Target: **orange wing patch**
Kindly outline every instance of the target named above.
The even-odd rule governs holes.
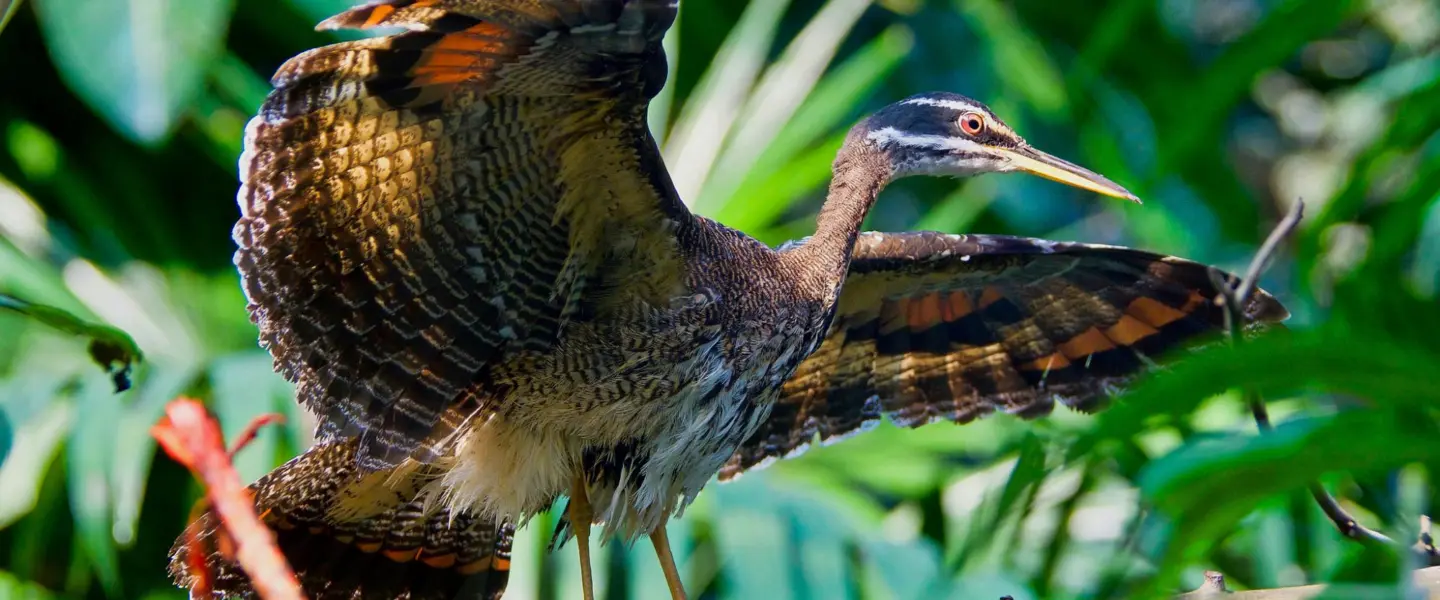
[[[1114,343],[1096,328],[1092,327],[1084,332],[1056,346],[1063,355],[1072,361],[1082,361],[1088,356],[1116,348]]]
[[[1072,364],[1063,352],[1056,352],[1047,356],[1041,357],[1027,363],[1018,366],[1017,368],[1022,370],[1046,372],[1066,368]]]
[[[942,308],[943,312],[942,318],[947,322],[954,322],[967,316],[975,310],[975,306],[971,300],[969,294],[962,291],[949,293],[948,299]]]
[[[448,553],[441,555],[422,556],[421,561],[428,566],[439,569],[449,569],[455,566],[457,561],[457,557],[455,553]]]
[[[1113,325],[1104,330],[1105,336],[1117,343],[1124,346],[1131,346],[1143,339],[1158,333],[1157,329],[1126,313]]]
[[[985,286],[979,300],[979,307],[983,309],[1003,299],[1005,295],[995,286]]]
[[[1183,309],[1176,309],[1151,298],[1141,296],[1135,299],[1126,307],[1125,312],[1146,324],[1157,329],[1177,320],[1184,318],[1189,312],[1193,311],[1193,305],[1188,305]]]
[[[907,324],[912,331],[922,331],[944,322],[944,312],[939,294],[929,294],[924,296],[911,299],[908,304],[907,315]]]

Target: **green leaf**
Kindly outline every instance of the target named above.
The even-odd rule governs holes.
[[[1155,508],[1166,529],[1161,572],[1151,582],[1150,593],[1140,593],[1137,597],[1157,597],[1175,581],[1180,569],[1198,559],[1218,539],[1233,532],[1237,523],[1266,499],[1280,493],[1300,489],[1328,472],[1364,473],[1399,467],[1410,463],[1440,459],[1440,446],[1434,443],[1440,431],[1433,420],[1415,419],[1394,411],[1362,409],[1343,412],[1330,418],[1311,418],[1284,423],[1264,435],[1246,433],[1196,440],[1157,460],[1142,473],[1139,484],[1144,498]]]
[[[282,403],[293,404],[287,383],[273,372],[271,356],[262,351],[249,351],[220,358],[211,365],[209,374],[213,391],[212,409],[221,426],[226,442],[231,443],[256,417],[280,411]],[[251,482],[275,467],[281,432],[278,427],[265,427],[260,430],[254,440],[235,457],[234,464],[243,481]],[[286,426],[293,429],[297,425],[292,422]]]
[[[8,572],[0,570],[0,598],[11,600],[49,600],[57,596],[38,584],[23,580]]]
[[[958,0],[954,3],[959,11],[971,20],[973,32],[984,38],[992,50],[996,66],[995,72],[1010,89],[1018,93],[1041,115],[1053,119],[1065,116],[1069,110],[1064,82],[1058,68],[1045,51],[1040,41],[1020,23],[1011,11],[996,0]]]
[[[0,31],[3,31],[5,27],[13,16],[18,12],[23,0],[0,0]]]
[[[0,529],[6,529],[35,508],[42,483],[74,420],[74,405],[68,401],[56,401],[57,395],[67,379],[46,374],[41,376],[11,378],[0,385],[0,417],[15,425],[12,452],[0,470],[0,488],[6,491],[0,495]]]
[[[47,47],[65,83],[120,133],[138,144],[154,145],[168,137],[175,124],[200,88],[207,66],[222,47],[232,4],[230,0],[179,1],[169,0],[115,0],[97,3],[86,0],[47,0],[34,6]]]
[[[709,211],[717,200],[727,200],[745,176],[766,155],[765,151],[782,133],[794,133],[787,126],[807,100],[813,112],[816,104],[827,104],[852,110],[864,97],[829,93],[812,97],[812,92],[821,80],[840,46],[870,4],[872,0],[830,0],[804,26],[774,63],[767,68],[745,103],[734,132],[716,161],[713,172],[700,197],[693,203],[697,210]],[[803,142],[816,136],[812,134],[790,142]],[[828,130],[835,123],[826,123]]]
[[[93,361],[112,377],[116,394],[129,389],[131,382],[130,377],[134,365],[143,359],[142,353],[132,338],[123,331],[107,325],[89,323],[59,308],[27,302],[4,294],[0,294],[0,309],[8,309],[67,333],[90,338],[88,349]]]
[[[1283,398],[1294,393],[1316,389],[1355,395],[1378,405],[1417,406],[1440,406],[1440,390],[1415,373],[1429,373],[1440,358],[1426,349],[1397,343],[1386,333],[1371,331],[1359,331],[1341,335],[1326,331],[1298,333],[1278,332],[1235,347],[1222,346],[1188,357],[1142,383],[1116,401],[1116,405],[1100,415],[1099,426],[1069,450],[1072,459],[1089,451],[1101,440],[1127,438],[1147,430],[1154,422],[1189,414],[1203,401],[1244,383],[1268,398]]]
[[[749,97],[755,81],[775,40],[776,31],[790,0],[771,0],[749,4],[711,63],[703,78],[686,102],[668,137],[664,152],[676,189],[682,198],[697,200],[742,106]]]
[[[154,456],[156,444],[149,430],[163,416],[165,405],[183,392],[196,378],[199,370],[195,365],[153,364],[145,372],[144,377],[134,395],[136,399],[131,406],[126,407],[116,425],[117,432],[112,465],[114,523],[112,529],[115,542],[125,547],[135,541],[141,506]]]
[[[112,533],[113,452],[117,437],[116,427],[122,411],[112,394],[98,383],[86,380],[76,394],[78,413],[68,441],[67,452],[67,473],[71,510],[75,520],[76,537],[85,556],[98,575],[102,585],[113,598],[120,594],[120,577],[117,551]]]
[[[813,92],[764,149],[755,151],[758,157],[733,186],[723,182],[712,191],[709,186],[696,205],[698,212],[714,215],[720,221],[738,229],[752,231],[769,225],[802,195],[824,185],[828,179],[835,154],[844,139],[845,120],[853,117],[865,100],[906,57],[913,45],[913,39],[908,30],[894,26],[870,42],[820,80]]]

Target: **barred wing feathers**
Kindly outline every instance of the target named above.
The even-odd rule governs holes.
[[[300,54],[281,67],[273,80],[275,88],[246,132],[235,259],[262,339],[282,373],[297,384],[300,402],[321,417],[321,439],[361,438],[357,459],[370,469],[393,465],[408,457],[434,458],[434,442],[458,424],[462,404],[482,400],[486,370],[519,352],[549,348],[566,324],[606,309],[586,295],[604,276],[623,277],[629,299],[664,303],[682,281],[674,230],[692,218],[676,196],[644,120],[648,100],[665,83],[665,58],[659,40],[675,18],[676,0],[386,0],[350,10],[321,24],[325,28],[403,27],[408,32],[331,45]]]
[[[910,428],[939,420],[965,423],[997,410],[1029,417],[1048,414],[1056,401],[1086,411],[1174,349],[1218,333],[1224,319],[1206,266],[1186,260],[1123,248],[1002,236],[867,232],[860,235],[833,321],[823,342],[786,383],[768,421],[737,452],[721,472],[722,479],[804,450],[814,441],[827,442],[877,423],[883,416]],[[1258,289],[1244,312],[1251,325],[1283,320],[1289,313],[1269,294]]]

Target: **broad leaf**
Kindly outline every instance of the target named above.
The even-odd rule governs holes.
[[[1154,594],[1166,588],[1182,567],[1198,559],[1215,541],[1234,531],[1241,518],[1271,496],[1302,488],[1327,473],[1342,472],[1361,474],[1400,467],[1411,463],[1440,459],[1440,446],[1434,443],[1440,433],[1433,420],[1407,418],[1391,411],[1362,409],[1344,412],[1331,418],[1313,418],[1284,423],[1268,434],[1239,433],[1224,437],[1195,440],[1149,465],[1139,481],[1143,496],[1154,508],[1164,527],[1163,569],[1151,584]]]
[[[201,86],[207,66],[222,48],[232,6],[230,0],[179,1],[171,0],[117,0],[102,2],[83,0],[46,0],[35,7],[48,50],[65,82],[120,133],[138,143],[153,145],[166,138]]]

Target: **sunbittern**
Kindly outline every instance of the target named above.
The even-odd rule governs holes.
[[[382,0],[326,20],[321,28],[404,27],[406,33],[321,47],[292,58],[273,78],[275,89],[246,131],[235,257],[261,338],[305,406],[319,416],[318,444],[253,485],[257,505],[311,596],[358,598],[497,597],[505,589],[512,527],[568,495],[567,517],[579,548],[586,599],[592,597],[588,548],[592,522],[625,540],[651,536],[673,596],[685,595],[664,535],[666,525],[718,473],[721,479],[866,428],[885,417],[908,427],[942,420],[965,422],[996,410],[1029,417],[1048,413],[1056,402],[1087,409],[1169,348],[1216,329],[1223,319],[1204,265],[1135,250],[999,236],[857,231],[885,184],[903,176],[1025,171],[1112,197],[1135,197],[1099,175],[1034,149],[978,102],[948,92],[916,96],[885,108],[854,127],[840,152],[815,236],[776,249],[688,211],[676,194],[644,117],[668,70],[660,39],[677,14],[677,0]],[[215,553],[207,558],[218,594],[248,593],[250,587],[238,569]],[[1253,322],[1279,320],[1287,313],[1270,295],[1259,292],[1244,313]],[[173,575],[190,586],[183,547],[178,546]],[[213,542],[216,523],[208,514],[192,525]]]

